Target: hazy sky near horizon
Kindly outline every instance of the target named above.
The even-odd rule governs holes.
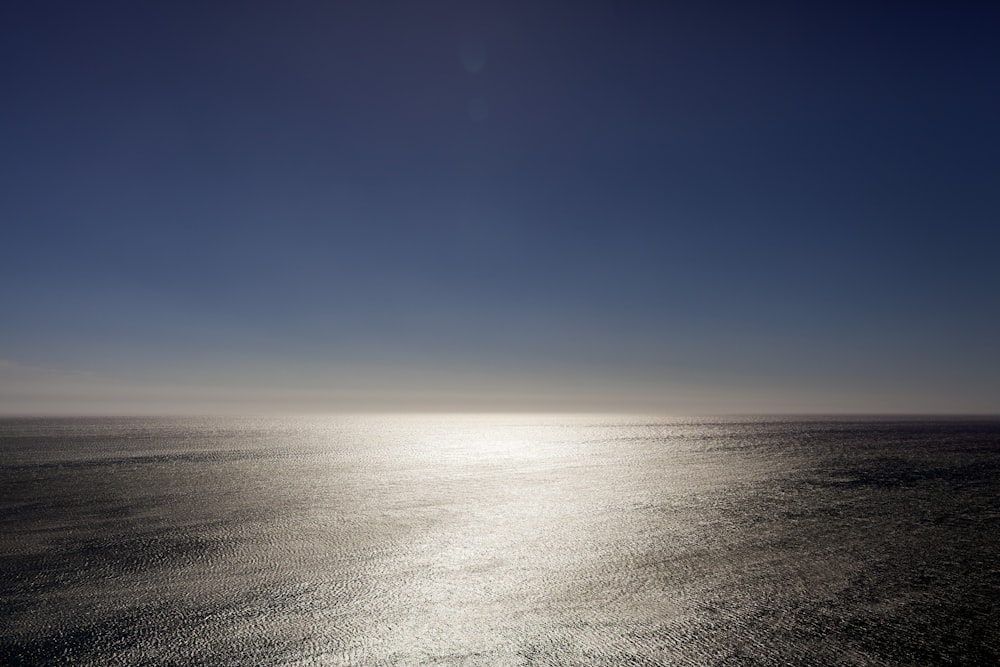
[[[3,259],[0,263],[0,413],[107,413],[388,409],[637,410],[648,412],[1000,412],[1000,39],[1000,8],[984,3],[833,3],[583,2],[12,2],[0,6],[0,177]]]

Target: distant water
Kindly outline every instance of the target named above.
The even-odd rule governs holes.
[[[0,664],[156,664],[559,665],[1000,664],[1000,421],[785,420],[655,421],[602,417],[424,416],[265,420],[203,419],[0,420]]]

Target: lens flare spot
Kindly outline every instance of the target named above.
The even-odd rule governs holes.
[[[463,67],[467,72],[475,74],[481,72],[485,66],[487,57],[486,47],[485,43],[481,38],[470,36],[466,36],[462,41],[460,49],[460,60]]]

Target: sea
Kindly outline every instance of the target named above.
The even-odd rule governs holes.
[[[428,415],[424,414],[262,418],[33,418],[0,420],[0,665],[1000,665],[1000,418],[805,417],[648,418],[595,415]]]

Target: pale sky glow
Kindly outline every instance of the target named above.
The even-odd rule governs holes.
[[[3,171],[0,187],[5,252],[0,272],[0,414],[339,411],[357,410],[582,410],[678,413],[817,412],[995,413],[1000,410],[1000,234],[995,155],[1000,154],[1000,55],[992,9],[819,7],[713,8],[662,3],[292,3],[247,3],[9,3],[0,9]]]
[[[805,394],[790,400],[790,389],[776,385],[749,386],[731,378],[724,390],[702,383],[655,384],[636,377],[595,376],[559,377],[531,376],[527,373],[467,374],[412,370],[408,373],[373,369],[329,369],[323,377],[315,372],[301,378],[290,375],[234,378],[232,374],[204,375],[195,383],[184,384],[152,378],[120,378],[92,373],[63,372],[0,361],[0,404],[7,415],[105,415],[110,413],[123,415],[216,414],[313,414],[329,412],[531,412],[604,411],[675,415],[706,414],[800,413],[817,414],[833,412],[857,414],[915,412],[989,412],[989,403],[977,403],[975,393],[955,394],[948,403],[935,396],[899,398],[903,388],[870,387],[864,393],[836,386],[824,394]]]

